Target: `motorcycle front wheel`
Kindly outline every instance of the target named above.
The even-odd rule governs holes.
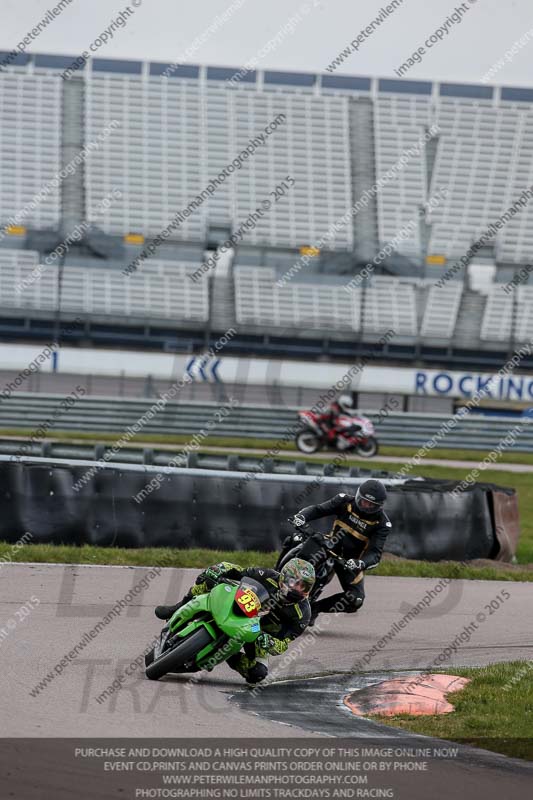
[[[364,442],[359,443],[356,447],[356,453],[361,456],[366,458],[370,458],[378,454],[379,447],[377,439],[374,437],[370,437]]]
[[[321,593],[332,579],[334,574],[333,568],[331,568],[321,581],[316,581],[310,593],[309,598],[310,601],[317,600]],[[276,564],[275,569],[279,572],[291,559],[299,557],[302,549],[302,544],[298,544],[285,553],[280,555]]]
[[[321,447],[321,443],[318,437],[312,431],[304,430],[297,434],[295,441],[297,448],[302,452],[306,454],[311,454],[317,452]]]
[[[157,680],[168,673],[183,671],[185,664],[191,660],[212,641],[212,637],[203,625],[202,627],[191,634],[172,649],[162,653],[156,660],[150,660],[150,656],[153,659],[153,652],[147,655],[145,660],[146,668],[146,676],[151,680]]]
[[[287,552],[279,556],[275,569],[279,572],[283,567],[287,563],[293,558],[298,557],[302,546],[300,543],[292,548]]]

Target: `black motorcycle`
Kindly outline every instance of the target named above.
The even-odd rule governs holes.
[[[282,548],[275,567],[278,572],[289,561],[293,558],[301,558],[313,564],[316,576],[315,583],[309,595],[309,602],[317,600],[335,575],[335,565],[338,564],[347,570],[351,570],[350,561],[343,558],[334,552],[335,540],[330,536],[315,530],[308,525],[299,527],[283,541]],[[359,570],[353,570],[354,579],[359,574]],[[290,518],[288,523],[293,524]]]

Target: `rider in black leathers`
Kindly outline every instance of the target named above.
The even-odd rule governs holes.
[[[355,496],[341,493],[322,503],[304,508],[292,519],[292,523],[305,535],[310,521],[335,514],[331,532],[324,537],[328,547],[337,555],[347,560],[346,568],[336,563],[335,570],[344,591],[312,603],[312,625],[319,613],[336,611],[355,612],[362,606],[365,598],[364,585],[364,572],[376,567],[380,562],[386,539],[392,528],[391,523],[383,509],[387,494],[384,486],[379,480],[369,479],[360,485]],[[299,556],[315,564],[320,550],[320,537],[309,535]],[[291,546],[289,537],[286,544]]]

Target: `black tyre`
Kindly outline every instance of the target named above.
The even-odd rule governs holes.
[[[378,453],[379,449],[378,440],[374,437],[369,437],[364,444],[362,443],[357,445],[356,450],[357,454],[363,457],[368,458],[375,457]]]
[[[314,586],[310,594],[310,601],[316,601],[324,590],[329,584],[332,580],[335,574],[333,569],[322,579],[316,581]]]
[[[146,667],[146,676],[152,680],[157,680],[170,672],[178,672],[183,671],[184,665],[211,642],[212,638],[207,629],[203,627],[194,632],[171,650],[162,654],[161,656]]]
[[[275,568],[279,572],[285,564],[293,558],[298,557],[302,545],[299,544],[294,547],[290,549],[287,553],[280,555]]]

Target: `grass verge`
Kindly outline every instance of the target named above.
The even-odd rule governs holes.
[[[237,563],[244,567],[254,566],[275,567],[277,553],[252,551],[226,551],[201,549],[145,548],[136,549],[128,548],[39,544],[29,544],[12,553],[12,545],[6,542],[0,542],[0,559],[17,562],[71,564],[72,563],[129,566],[156,566],[202,569],[209,565],[222,561]],[[373,573],[381,576],[472,579],[483,580],[522,581],[533,582],[533,570],[512,565],[497,564],[488,561],[474,562],[467,567],[455,562],[428,562],[403,559],[385,554],[383,561]]]
[[[373,717],[380,722],[416,733],[468,744],[510,756],[533,760],[533,662],[515,661],[478,668],[454,668],[446,671],[455,675],[470,678],[471,682],[464,689],[448,695],[448,699],[455,707],[455,712],[446,715],[422,716],[399,715],[394,717]]]
[[[237,563],[244,567],[260,564],[267,567],[274,567],[278,553],[264,553],[255,551],[233,552],[193,548],[189,549],[159,548],[137,548],[101,547],[86,545],[28,544],[11,554],[12,544],[0,541],[0,559],[7,556],[14,562],[104,565],[129,566],[156,566],[180,568],[202,568],[224,560]]]

